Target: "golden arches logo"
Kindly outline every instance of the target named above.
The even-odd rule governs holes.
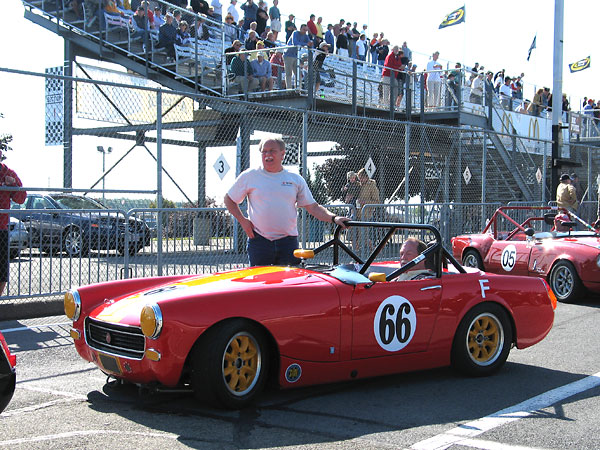
[[[533,138],[539,138],[540,136],[540,128],[539,123],[537,118],[530,118],[528,133],[528,137]]]
[[[464,21],[465,15],[465,7],[462,7],[448,14],[438,28],[442,28],[450,26],[455,25]]]
[[[571,73],[581,71],[586,69],[590,67],[591,61],[591,57],[587,56],[589,57],[580,60],[569,65],[570,71]]]
[[[513,130],[515,130],[515,129],[512,116],[504,112],[502,118],[502,132],[506,132],[510,134],[512,134]]]

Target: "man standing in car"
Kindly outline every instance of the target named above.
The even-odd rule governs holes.
[[[0,185],[3,189],[0,192],[0,209],[10,209],[10,204],[11,200],[20,204],[24,203],[27,195],[25,191],[5,189],[9,187],[22,187],[22,182],[14,171],[7,167],[4,163],[0,163]],[[2,295],[9,278],[9,233],[8,229],[9,217],[9,213],[0,213],[0,296]],[[6,142],[0,143],[0,162],[5,159],[3,152],[7,149]]]

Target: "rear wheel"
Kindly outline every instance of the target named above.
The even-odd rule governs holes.
[[[567,261],[560,261],[553,267],[549,277],[549,284],[551,288],[556,296],[558,301],[565,303],[570,303],[576,300],[579,296],[583,287],[575,268],[571,262]]]
[[[484,270],[483,262],[479,252],[473,249],[469,249],[465,251],[462,260],[463,266],[477,268],[481,270]]]
[[[218,407],[233,409],[242,408],[252,402],[263,388],[266,380],[268,371],[269,351],[267,341],[262,330],[255,324],[241,319],[237,319],[218,325],[201,338],[192,351],[192,384],[195,394],[199,399],[207,401]]]
[[[487,376],[499,370],[504,364],[507,359],[512,343],[513,335],[510,320],[505,310],[499,305],[487,302],[478,305],[465,315],[456,332],[453,343],[451,359],[453,367],[463,373],[472,376]]]
[[[76,227],[72,226],[72,227],[67,228],[63,234],[63,248],[66,253],[70,256],[76,257],[79,256],[85,256],[89,253],[89,249],[87,241],[80,229]]]

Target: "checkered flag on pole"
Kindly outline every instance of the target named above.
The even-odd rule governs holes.
[[[46,100],[45,117],[45,146],[63,145],[64,122],[64,83],[62,79],[47,77],[45,83],[45,96]],[[63,75],[63,67],[55,67],[45,69],[46,74],[57,75]]]

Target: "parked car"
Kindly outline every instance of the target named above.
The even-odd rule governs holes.
[[[4,410],[12,398],[15,390],[16,382],[16,356],[12,355],[2,333],[0,331],[0,413]]]
[[[16,218],[11,216],[9,219],[8,229],[9,231],[9,255],[11,260],[17,258],[22,250],[29,248],[29,234],[24,224],[20,220]]]
[[[452,248],[454,257],[462,261],[465,266],[476,267],[493,273],[541,277],[546,279],[560,302],[572,302],[582,297],[586,289],[600,294],[600,232],[592,228],[573,213],[549,207],[501,207],[494,214],[482,233],[457,236],[452,239]],[[565,219],[556,227],[555,222],[560,215]],[[544,224],[549,231],[542,230]],[[580,229],[574,232],[576,226]]]
[[[127,221],[117,213],[109,210],[97,201],[87,197],[68,194],[48,194],[30,193],[23,205],[13,204],[10,208],[24,212],[15,214],[26,226],[31,237],[31,245],[45,253],[53,253],[64,252],[73,257],[88,255],[90,249],[99,250],[116,250],[123,255],[127,251],[132,255],[150,243],[150,232],[147,225],[142,220],[132,218]],[[129,247],[125,248],[125,232],[129,232]],[[44,210],[41,212],[29,212],[29,210]]]
[[[491,375],[503,366],[513,345],[521,349],[541,341],[552,327],[556,302],[545,280],[523,277],[506,277],[463,268],[442,246],[439,230],[429,225],[364,222],[349,222],[358,227],[374,227],[386,231],[385,236],[365,262],[341,241],[341,227],[336,229],[332,240],[314,250],[294,252],[305,261],[300,267],[269,266],[244,268],[211,275],[182,275],[112,281],[69,290],[64,297],[65,315],[74,322],[70,333],[80,356],[114,378],[143,386],[193,389],[198,398],[226,408],[241,408],[255,399],[269,378],[284,388],[334,382],[452,365],[460,371],[473,376]],[[434,242],[416,258],[402,267],[397,261],[373,262],[397,231],[399,235],[428,233]],[[394,280],[424,259],[432,262],[431,278],[407,281]],[[317,256],[324,264],[309,264],[305,260]],[[340,265],[340,251],[348,263]]]

